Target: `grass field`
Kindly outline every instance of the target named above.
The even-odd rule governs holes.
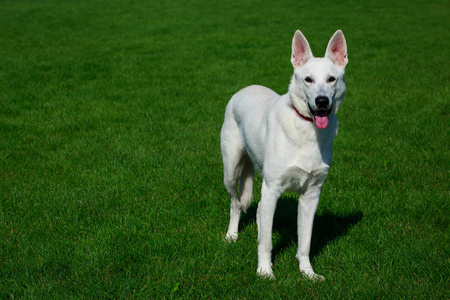
[[[205,1],[118,1],[0,0],[0,298],[72,299],[125,298],[160,299],[164,298],[295,299],[450,299],[449,165],[450,4],[446,1],[322,1]],[[273,262],[276,282],[256,277],[257,257],[255,202],[243,218],[239,241],[228,245],[223,239],[228,225],[229,199],[223,186],[219,135],[226,103],[237,90],[251,84],[267,85],[279,93],[285,93],[291,76],[290,45],[295,29],[302,29],[316,56],[323,56],[329,38],[340,27],[348,42],[347,95],[339,112],[340,126],[330,173],[323,189],[314,229],[311,253],[314,270],[325,277],[327,281],[315,284],[301,277],[296,258],[296,195],[288,193],[280,199],[275,217]],[[254,198],[258,200],[261,181],[258,177]]]

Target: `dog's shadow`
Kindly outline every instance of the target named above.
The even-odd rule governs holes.
[[[363,216],[362,212],[356,212],[345,215],[337,215],[327,211],[316,215],[314,219],[313,231],[311,243],[310,258],[312,259],[322,251],[324,247],[340,237],[345,235],[350,229],[362,220]],[[277,255],[292,244],[297,244],[297,210],[298,202],[296,197],[283,197],[279,199],[274,218],[273,231],[278,233],[280,237],[274,245],[272,253],[272,258],[274,261]],[[239,227],[241,231],[250,224],[256,222],[256,213],[258,204],[254,202],[248,209],[247,213],[242,215]]]

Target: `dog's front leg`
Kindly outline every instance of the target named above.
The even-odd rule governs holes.
[[[276,207],[277,201],[280,196],[280,189],[272,186],[268,186],[266,182],[263,180],[261,200],[258,206],[257,216],[258,236],[258,265],[257,274],[260,276],[270,278],[274,278],[271,261],[272,241],[272,232],[273,220]]]
[[[315,280],[324,280],[324,277],[315,273],[311,265],[309,257],[310,248],[312,232],[314,216],[318,206],[320,194],[320,187],[315,187],[308,190],[305,194],[300,196],[299,200],[298,209],[298,250],[296,256],[299,262],[300,271],[306,276]]]

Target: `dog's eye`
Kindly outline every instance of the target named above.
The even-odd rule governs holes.
[[[307,76],[304,80],[309,83],[312,83],[313,82],[312,78],[308,76],[308,78]]]
[[[327,81],[329,83],[331,83],[335,81],[337,79],[335,78],[336,77],[330,76]]]

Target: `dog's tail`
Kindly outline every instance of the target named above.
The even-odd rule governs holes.
[[[242,172],[240,181],[239,194],[239,199],[241,207],[241,208],[245,213],[252,201],[253,197],[253,193],[254,171],[254,167],[251,161],[248,159],[244,164],[244,166]]]

